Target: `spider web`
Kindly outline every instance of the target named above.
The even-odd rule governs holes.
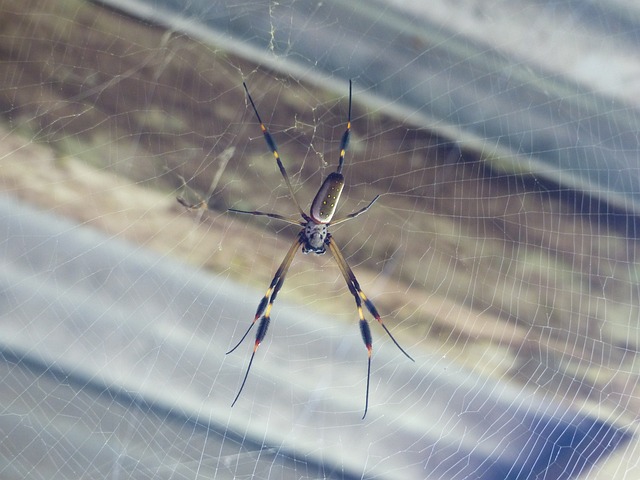
[[[638,162],[638,7],[632,2],[481,2],[381,2],[158,2],[48,2],[0,0],[0,86],[2,275],[0,461],[1,478],[260,478],[373,478],[490,479],[638,478],[638,368],[640,273],[637,225],[640,190]],[[346,182],[337,218],[380,198],[367,213],[332,229],[332,234],[390,331],[417,362],[409,362],[374,321],[369,414],[363,419],[367,353],[359,334],[355,304],[331,256],[297,255],[272,311],[273,321],[236,406],[230,407],[248,365],[254,334],[232,354],[225,355],[249,326],[260,299],[298,230],[273,219],[229,214],[227,208],[275,212],[296,219],[298,213],[264,141],[241,84],[245,81],[277,145],[299,201],[306,209],[325,177],[335,169],[346,121],[349,78],[354,81],[351,141],[344,166]],[[175,201],[178,195],[193,203],[204,201],[209,210],[187,211]]]

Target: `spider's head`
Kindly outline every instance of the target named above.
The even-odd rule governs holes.
[[[304,241],[302,249],[303,253],[308,254],[306,253],[312,252],[319,255],[326,253],[326,241],[328,233],[327,224],[318,224],[310,220],[305,226],[303,233]]]

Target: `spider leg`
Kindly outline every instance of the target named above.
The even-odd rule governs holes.
[[[288,175],[283,164],[282,165],[275,141],[269,132],[261,119],[254,102],[248,90],[246,83],[242,82],[254,112],[260,125],[261,130],[268,147],[276,160],[277,164],[286,184],[292,198],[303,218],[307,218],[306,217],[295,195]]]
[[[273,213],[269,213],[257,211],[247,211],[235,209],[228,209],[228,211],[236,213],[252,215],[257,216],[265,216],[283,221],[287,223],[296,225],[300,226],[302,222],[292,220],[281,215]]]
[[[238,392],[231,405],[232,408],[237,401],[243,389],[248,377],[257,349],[260,343],[265,336],[270,322],[270,318],[266,316],[261,318],[261,320],[256,336],[255,344],[250,360],[249,364],[244,377],[240,388]]]
[[[369,325],[364,316],[362,305],[363,302],[368,310],[380,324],[401,352],[408,358],[413,361],[414,360],[399,344],[388,329],[384,324],[375,306],[363,292],[353,272],[349,266],[337,245],[331,236],[328,239],[328,244],[331,252],[334,257],[351,293],[354,297],[358,311],[360,328],[362,337],[368,352],[367,386],[366,386],[365,409],[363,419],[366,415],[368,407],[370,376],[370,372],[372,349],[372,337]]]
[[[337,169],[337,173],[341,173],[347,148],[349,143],[350,138],[351,120],[352,92],[352,82],[353,81],[349,80],[349,97],[348,116],[348,120],[346,129],[342,137],[340,147],[340,152],[339,161]]]
[[[369,210],[370,207],[377,201],[380,196],[381,195],[376,195],[373,199],[368,205],[361,209],[346,216],[335,221],[331,221],[331,225],[335,225],[339,224],[356,217],[364,213]]]
[[[270,321],[270,311],[279,291],[283,285],[285,277],[298,249],[302,242],[302,231],[294,241],[275,274],[265,295],[260,302],[253,320],[251,324],[238,343],[230,350],[225,354],[229,354],[236,350],[247,336],[259,318],[262,317],[257,331],[252,355],[243,380],[239,390],[231,406],[235,404],[239,397],[243,389],[249,374],[255,354],[260,344],[263,340],[266,334]]]
[[[355,276],[332,237],[329,238],[329,246],[344,277],[347,283],[350,287],[351,292],[356,298],[357,305],[360,305],[360,298],[369,311],[384,329],[397,347],[406,357],[413,361],[415,361],[398,343],[384,324],[375,306],[364,293],[361,288],[358,281]]]
[[[255,314],[253,321],[238,343],[226,353],[227,355],[231,353],[239,347],[262,314],[269,307],[265,316],[269,317],[271,307],[284,281],[284,278],[301,242],[301,237],[298,235],[283,260],[275,274],[266,293],[260,302]]]
[[[204,210],[208,209],[207,205],[205,200],[201,199],[199,202],[192,204],[188,203],[185,199],[180,196],[176,197],[176,199],[178,202],[186,208],[190,210],[199,210],[203,209]]]

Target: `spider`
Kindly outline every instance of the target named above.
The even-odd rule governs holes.
[[[332,220],[344,185],[344,178],[342,171],[346,150],[349,144],[351,124],[352,84],[350,79],[349,84],[349,100],[347,125],[340,144],[339,157],[337,169],[326,177],[312,201],[309,214],[303,211],[295,195],[288,175],[281,161],[275,141],[263,123],[245,82],[243,86],[258,121],[267,146],[274,157],[288,189],[289,193],[301,216],[302,221],[294,221],[279,214],[232,209],[228,210],[237,213],[258,216],[265,216],[302,227],[282,261],[257,309],[252,323],[235,346],[225,354],[230,354],[240,346],[258,320],[260,320],[251,357],[239,390],[231,406],[233,407],[239,398],[245,385],[257,350],[266,335],[270,320],[271,309],[294,257],[300,246],[303,253],[324,254],[328,248],[335,260],[355,301],[359,317],[360,332],[368,353],[367,378],[363,419],[366,417],[369,403],[369,394],[372,348],[372,336],[368,322],[364,316],[362,303],[380,324],[400,351],[411,361],[415,361],[399,344],[384,324],[375,306],[362,290],[357,279],[328,230],[329,226],[336,225],[354,218],[366,212],[380,196],[378,195],[365,207],[337,220]],[[188,208],[202,208],[202,202],[191,206],[179,197],[179,202]]]

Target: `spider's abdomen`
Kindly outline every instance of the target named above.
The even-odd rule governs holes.
[[[342,191],[344,186],[344,179],[343,175],[337,172],[329,174],[318,191],[311,205],[310,215],[314,222],[322,224],[330,222],[334,214]]]

